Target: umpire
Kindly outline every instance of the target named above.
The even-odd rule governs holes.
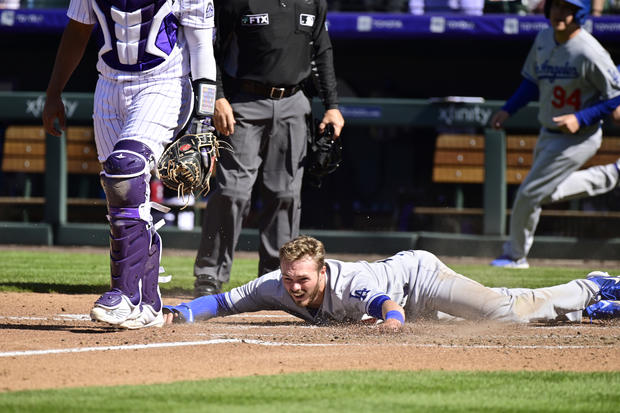
[[[332,48],[326,25],[327,0],[215,0],[216,31],[215,52],[218,69],[217,95],[214,124],[222,139],[231,145],[232,151],[221,150],[216,173],[217,189],[210,194],[203,220],[201,240],[194,266],[195,296],[219,294],[222,283],[229,282],[233,256],[243,223],[250,210],[252,188],[260,174],[262,208],[258,223],[260,239],[258,276],[279,268],[278,247],[299,235],[301,206],[300,195],[307,143],[312,119],[309,95],[304,85],[313,84],[326,109],[319,127],[321,133],[330,122],[334,127],[334,136],[338,138],[345,122],[338,107]]]

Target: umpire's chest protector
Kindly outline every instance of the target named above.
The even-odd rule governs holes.
[[[162,63],[172,51],[177,41],[178,22],[172,11],[169,0],[92,0],[93,9],[99,22],[98,28],[99,52],[106,64],[115,69],[132,72],[150,69]]]

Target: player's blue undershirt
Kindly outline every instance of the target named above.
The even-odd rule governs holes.
[[[592,106],[583,109],[574,113],[578,120],[580,126],[589,125],[601,120],[615,110],[620,104],[620,95],[611,99],[603,100]],[[539,95],[538,86],[533,82],[524,78],[517,90],[501,108],[512,115],[525,105],[534,100],[538,99]]]

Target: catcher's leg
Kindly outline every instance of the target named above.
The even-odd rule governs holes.
[[[101,182],[106,194],[110,227],[110,253],[111,289],[97,300],[91,312],[91,317],[96,320],[118,325],[141,316],[144,289],[153,290],[152,283],[158,280],[145,275],[150,255],[153,251],[152,238],[159,239],[152,224],[149,183],[153,160],[152,154],[149,148],[140,142],[132,140],[121,140],[115,146],[113,151],[104,162],[104,169],[101,175]],[[158,298],[153,302],[144,304],[152,307],[153,311],[161,316],[161,302],[157,303]]]
[[[129,319],[121,323],[121,327],[132,329],[136,329],[153,326],[159,327],[163,326],[164,322],[162,311],[162,306],[161,295],[159,285],[159,274],[164,270],[160,267],[161,255],[161,238],[154,228],[151,228],[151,245],[149,249],[142,275],[142,294],[141,311],[138,317],[134,319]]]

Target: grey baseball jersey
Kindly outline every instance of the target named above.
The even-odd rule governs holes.
[[[608,53],[590,33],[582,29],[576,35],[564,44],[559,44],[555,41],[553,28],[548,28],[539,32],[529,53],[522,70],[522,76],[538,85],[540,106],[538,119],[543,127],[553,130],[557,129],[552,117],[572,113],[596,103],[601,99],[609,99],[620,95],[620,76],[617,68]],[[577,134],[590,135],[598,129],[599,124],[583,126]]]
[[[212,0],[168,0],[152,17],[151,30],[144,34],[140,27],[149,14],[140,10],[129,12],[121,11],[108,2],[106,10],[99,8],[102,3],[89,0],[71,0],[67,13],[69,18],[85,24],[100,24],[103,39],[96,68],[100,74],[95,93],[94,117],[94,128],[99,160],[103,162],[108,156],[117,141],[128,138],[139,140],[148,145],[157,159],[187,121],[192,110],[192,89],[188,76],[190,72],[190,59],[186,40],[181,29],[164,39],[157,29],[172,15],[181,26],[205,29],[214,28],[214,13]],[[148,53],[151,59],[146,64],[136,57],[141,53]]]
[[[280,271],[274,271],[224,294],[227,306],[232,313],[253,312],[263,310],[281,310],[313,323],[362,320],[369,312],[369,306],[374,298],[385,294],[404,308],[408,321],[421,317],[442,318],[446,315],[468,319],[489,319],[506,321],[527,322],[539,320],[581,319],[581,311],[592,302],[598,290],[595,284],[586,280],[575,280],[563,285],[537,289],[488,288],[451,270],[434,255],[426,251],[403,251],[389,258],[375,262],[346,262],[326,259],[327,280],[323,303],[316,312],[296,305],[283,286]]]

